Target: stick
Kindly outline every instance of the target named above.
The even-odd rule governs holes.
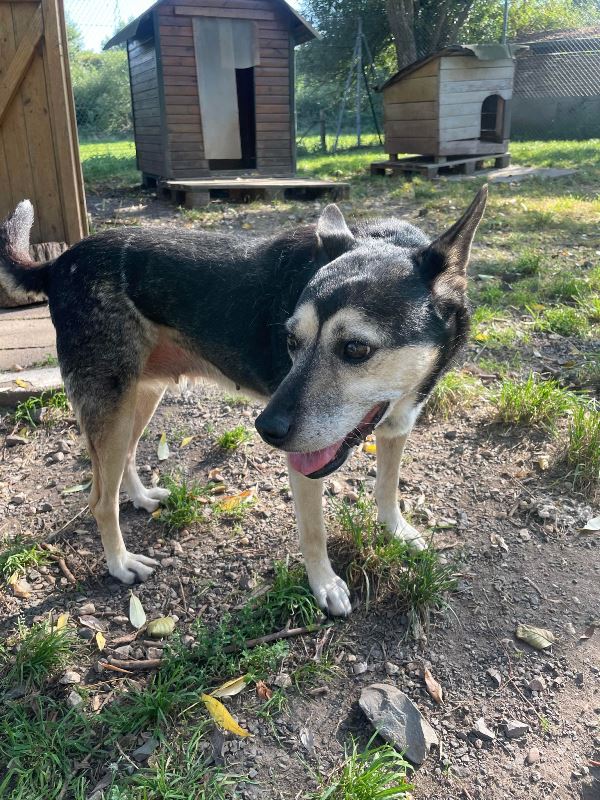
[[[123,635],[115,639],[110,642],[110,646],[113,647],[129,643],[135,640],[140,633],[142,629],[134,631],[133,633]]]
[[[331,627],[334,623],[328,622],[322,625],[311,625],[295,628],[286,628],[277,632],[253,639],[247,640],[241,646],[235,645],[230,645],[224,648],[224,652],[228,653],[235,652],[241,649],[251,649],[257,646],[275,641],[289,638],[307,633],[313,633]]]
[[[121,668],[112,664],[102,661],[98,661],[99,665],[104,669],[120,673],[127,674],[132,674],[129,670]]]
[[[121,660],[109,657],[108,664],[115,667],[126,670],[146,670],[159,668],[162,662],[162,659],[130,660]]]
[[[78,584],[76,579],[66,564],[64,558],[60,557],[57,560],[58,565],[63,574],[69,582],[73,584]]]

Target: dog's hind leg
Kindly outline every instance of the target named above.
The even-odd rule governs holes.
[[[125,546],[119,524],[119,490],[126,462],[134,424],[136,400],[136,390],[134,386],[120,398],[116,410],[101,420],[95,420],[86,432],[93,466],[93,485],[90,497],[90,506],[100,532],[109,572],[114,577],[126,583],[133,583],[136,579],[145,580],[153,571],[156,561],[145,556],[128,552]]]
[[[351,608],[348,589],[344,581],[336,575],[331,566],[327,551],[322,501],[323,481],[307,478],[288,465],[289,478],[295,505],[297,522],[299,533],[300,548],[304,558],[309,584],[320,607],[334,616],[348,616],[351,612]]]
[[[417,550],[423,550],[426,546],[426,542],[416,529],[407,522],[402,515],[398,505],[397,494],[401,457],[409,434],[389,438],[376,434],[377,472],[375,493],[378,510],[378,521],[385,526],[393,537],[406,541],[409,546]]]
[[[135,415],[133,425],[122,482],[122,489],[126,492],[136,508],[142,508],[151,513],[157,509],[160,502],[166,499],[170,494],[169,490],[160,487],[146,488],[142,483],[139,477],[136,466],[136,454],[139,440],[146,426],[149,422],[162,398],[165,390],[164,386],[139,384],[137,390],[136,396]]]

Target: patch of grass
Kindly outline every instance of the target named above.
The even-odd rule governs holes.
[[[582,296],[587,292],[588,288],[586,281],[572,274],[563,274],[556,276],[548,283],[543,287],[542,295],[549,299],[561,302],[566,302],[573,301]]]
[[[61,390],[52,392],[45,392],[38,396],[33,396],[20,403],[16,406],[14,417],[16,422],[20,422],[35,428],[40,424],[40,416],[42,409],[49,409],[50,412],[43,419],[43,424],[51,424],[64,414],[69,411],[69,404],[65,393]]]
[[[525,249],[515,262],[515,271],[525,276],[535,276],[539,274],[542,261],[542,257],[540,253],[532,249]]]
[[[0,554],[0,573],[6,581],[14,577],[21,577],[30,567],[41,566],[48,563],[48,555],[36,544],[29,544],[18,540],[13,542],[5,549]]]
[[[58,357],[52,354],[48,354],[43,358],[36,362],[31,365],[32,368],[38,368],[51,367],[58,366]]]
[[[539,313],[531,311],[533,318],[533,329],[538,332],[559,334],[566,337],[575,336],[583,336],[589,331],[589,324],[586,315],[579,310],[569,306],[558,306],[553,308],[545,309]]]
[[[3,683],[8,686],[15,684],[21,684],[39,686],[48,678],[66,666],[75,646],[75,640],[73,632],[66,626],[58,629],[50,623],[35,623],[29,630],[24,624],[19,624],[17,638],[16,651],[12,657],[8,653],[4,654],[4,663],[3,668],[4,674]]]
[[[374,502],[361,493],[356,503],[350,504],[344,501],[336,501],[333,514],[346,537],[346,547],[341,547],[344,551],[344,559],[348,564],[346,571],[348,583],[355,588],[364,590],[367,605],[372,597],[377,599],[385,595],[393,598],[398,607],[407,614],[410,630],[414,630],[420,625],[428,625],[431,611],[448,609],[448,593],[456,589],[457,584],[454,566],[440,563],[437,553],[431,546],[422,551],[417,551],[409,547],[405,541],[391,537],[376,520],[376,511]]]
[[[466,409],[472,407],[485,393],[485,389],[481,381],[465,372],[452,371],[442,377],[435,386],[427,402],[426,410],[428,414],[446,419],[458,409]]]
[[[548,429],[553,429],[559,419],[563,417],[577,405],[577,396],[561,387],[559,383],[554,380],[543,380],[532,372],[525,381],[521,379],[516,380],[506,379],[503,383],[495,399],[499,420],[505,424],[538,427]]]
[[[204,521],[200,499],[208,494],[208,489],[181,477],[177,479],[173,476],[165,476],[161,482],[170,492],[169,496],[164,502],[164,506],[161,510],[160,519],[169,532],[176,531],[198,522]]]
[[[84,800],[87,796],[87,781],[80,776],[75,764],[87,758],[95,743],[94,739],[93,722],[77,710],[66,710],[64,702],[58,702],[43,696],[33,696],[23,703],[13,702],[4,703],[0,719],[0,763],[3,767],[0,773],[0,797],[12,800],[61,800],[66,797],[76,800]]]
[[[252,432],[243,425],[238,425],[232,430],[224,432],[217,440],[218,447],[228,451],[232,451],[252,439]]]
[[[594,496],[596,495],[600,486],[600,412],[595,408],[577,407],[569,423],[566,459],[573,472],[573,483],[576,488]]]
[[[587,296],[578,298],[577,301],[579,308],[591,324],[600,324],[600,296],[594,294]]]
[[[344,761],[327,780],[320,792],[312,796],[314,800],[398,800],[409,797],[409,793],[414,787],[407,779],[407,774],[414,769],[391,745],[387,744],[373,748],[373,737],[364,749],[360,749],[355,739],[351,740],[350,745],[345,747]]]
[[[250,404],[250,399],[245,396],[241,394],[235,395],[225,394],[222,399],[225,404],[235,407],[242,407],[246,406]]]
[[[136,165],[135,143],[131,140],[122,140],[118,141],[96,141],[80,143],[80,155],[84,180],[88,191],[98,191],[103,187],[117,188],[139,186],[141,178]]]

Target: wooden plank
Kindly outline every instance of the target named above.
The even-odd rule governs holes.
[[[438,132],[438,128],[437,121],[420,120],[413,122],[408,121],[404,122],[386,121],[384,125],[386,140],[389,138],[408,138],[431,139],[437,138]]]
[[[289,61],[287,55],[285,57],[281,56],[276,56],[274,53],[269,55],[261,55],[261,64],[255,68],[260,76],[263,67],[275,67],[289,69]],[[269,53],[273,53],[273,51],[269,51]]]
[[[386,102],[384,105],[384,117],[386,121],[405,121],[428,120],[435,120],[437,117],[437,104],[433,101],[426,101],[424,102],[414,102],[398,103]]]
[[[460,128],[454,128],[441,131],[439,136],[440,142],[448,142],[458,140],[469,140],[474,139],[479,140],[480,129],[478,125],[471,124]]]
[[[275,21],[275,14],[271,11],[266,11],[250,9],[224,8],[203,8],[192,6],[182,6],[174,6],[176,16],[193,16],[260,20]]]
[[[268,96],[271,95],[281,98],[286,98],[286,103],[289,96],[289,88],[280,85],[260,84],[255,84],[255,93],[257,96],[264,95]],[[273,98],[268,98],[271,103]]]
[[[165,85],[165,97],[168,98],[184,97],[185,96],[198,98],[198,90],[196,85],[190,84],[185,85]]]
[[[438,148],[437,138],[433,139],[423,139],[403,137],[390,138],[385,140],[385,151],[390,154],[401,153],[412,153],[432,155],[437,154]]]
[[[441,94],[439,101],[440,105],[440,113],[445,114],[444,107],[450,105],[459,108],[468,103],[482,103],[485,98],[490,94],[489,90],[480,90],[474,91],[466,91],[458,93],[449,93],[445,92]],[[512,96],[512,90],[501,90],[495,92],[505,99],[510,99]]]
[[[257,124],[274,123],[283,123],[289,127],[290,117],[289,113],[281,112],[283,113],[262,113],[262,111],[256,113],[256,120]]]
[[[195,57],[190,57],[162,56],[162,62],[164,66],[195,66]]]
[[[172,144],[185,143],[203,143],[202,131],[198,130],[196,131],[169,133],[169,140]]]
[[[174,65],[168,65],[164,67],[163,72],[164,76],[186,76],[193,79],[196,75],[196,70],[195,66],[190,65],[186,66]]]
[[[198,122],[173,122],[169,119],[168,123],[167,128],[169,134],[180,133],[187,133],[201,131],[201,129]]]
[[[486,95],[499,93],[503,91],[510,91],[512,88],[512,78],[503,78],[501,79],[490,79],[469,81],[465,80],[454,83],[452,82],[444,84],[442,95],[445,99],[466,93],[471,93],[475,91],[483,91]]]
[[[440,59],[433,59],[433,60],[424,65],[413,72],[408,79],[417,78],[429,77],[438,75],[439,71]],[[401,79],[398,83],[402,83]]]
[[[480,118],[482,102],[472,102],[470,103],[457,103],[445,106],[441,108],[440,124],[444,124],[448,120],[460,119],[469,115],[472,118]]]
[[[257,107],[257,117],[262,114],[282,114],[289,115],[289,110],[286,102],[281,101],[281,102],[274,103],[272,98],[268,98],[268,102],[261,103]]]
[[[161,31],[160,43],[164,53],[164,47],[193,47],[193,33],[188,28],[184,29],[176,28],[175,30],[179,31],[178,35],[168,34],[164,33],[164,27]]]
[[[486,154],[495,153],[500,154],[504,152],[508,149],[508,139],[500,143],[486,142],[476,139],[474,140],[464,140],[448,141],[440,144],[439,151],[439,155],[465,155]]]
[[[480,113],[450,117],[446,117],[439,121],[439,127],[440,133],[450,131],[456,129],[469,127],[475,130],[478,137],[480,129]]]
[[[510,67],[500,67],[496,68],[490,67],[481,67],[478,69],[459,69],[443,71],[440,75],[440,85],[445,86],[452,83],[459,82],[470,82],[476,80],[508,80],[512,81],[514,74],[514,69],[511,65]]]
[[[200,115],[199,108],[176,103],[167,102],[165,107],[166,111],[170,118],[181,116],[185,116],[188,120],[200,119]]]
[[[511,59],[500,59],[489,62],[483,62],[473,56],[445,56],[440,59],[440,72],[455,70],[470,69],[480,69],[486,63],[493,64],[494,68],[501,67],[510,67],[514,69],[516,63]]]
[[[279,123],[267,123],[268,126],[277,125],[279,126],[275,128],[260,126],[257,125],[257,137],[262,141],[269,141],[274,140],[280,142],[286,142],[290,140],[290,128],[289,124],[282,125]]]
[[[155,51],[158,98],[158,118],[161,124],[162,150],[160,157],[162,165],[161,173],[165,176],[169,174],[171,163],[170,153],[167,145],[168,141],[166,126],[165,98],[164,87],[164,76],[163,57],[161,52],[158,32],[159,30],[159,19],[158,10],[159,6],[155,6],[152,15],[152,19],[153,29],[156,33],[156,42]]]
[[[410,77],[405,80],[392,85],[388,87],[384,90],[384,96],[385,102],[411,102],[434,101],[437,97],[438,82],[437,77],[414,78]]]
[[[171,46],[163,46],[161,42],[161,52],[163,57],[167,57],[172,56],[180,58],[187,57],[194,57],[194,49],[193,45],[187,46],[183,45]]]
[[[191,81],[193,81],[193,77],[184,75],[170,75],[168,74],[164,76],[164,86],[189,86]]]
[[[40,41],[43,31],[42,7],[38,7],[34,12],[26,29],[11,60],[8,68],[0,80],[0,124],[8,107],[16,93],[34,56],[36,47]]]
[[[284,77],[289,81],[289,68],[287,64],[285,66],[277,67],[265,67],[261,66],[255,68],[255,77]]]

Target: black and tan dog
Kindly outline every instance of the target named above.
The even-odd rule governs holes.
[[[119,491],[122,487],[136,506],[152,512],[167,495],[167,489],[143,487],[135,466],[137,443],[169,384],[182,376],[205,377],[261,398],[268,403],[255,422],[262,439],[287,453],[301,546],[310,584],[321,607],[338,616],[351,612],[347,587],[332,569],[327,553],[322,507],[322,478],[343,464],[353,447],[374,430],[377,436],[377,499],[379,519],[394,534],[423,549],[423,538],[402,518],[397,501],[399,466],[404,444],[430,391],[460,351],[468,331],[469,315],[466,297],[466,271],[472,239],[484,210],[487,195],[484,187],[458,222],[433,242],[411,224],[395,220],[376,221],[350,230],[337,206],[326,207],[317,223],[268,238],[247,239],[239,236],[160,228],[121,228],[90,236],[44,266],[32,264],[27,251],[33,212],[30,202],[22,202],[0,230],[0,283],[10,291],[39,299],[47,297],[56,331],[59,360],[66,390],[85,434],[93,467],[93,483],[89,503],[99,528],[110,574],[127,583],[148,577],[157,562],[126,550],[119,524]]]

